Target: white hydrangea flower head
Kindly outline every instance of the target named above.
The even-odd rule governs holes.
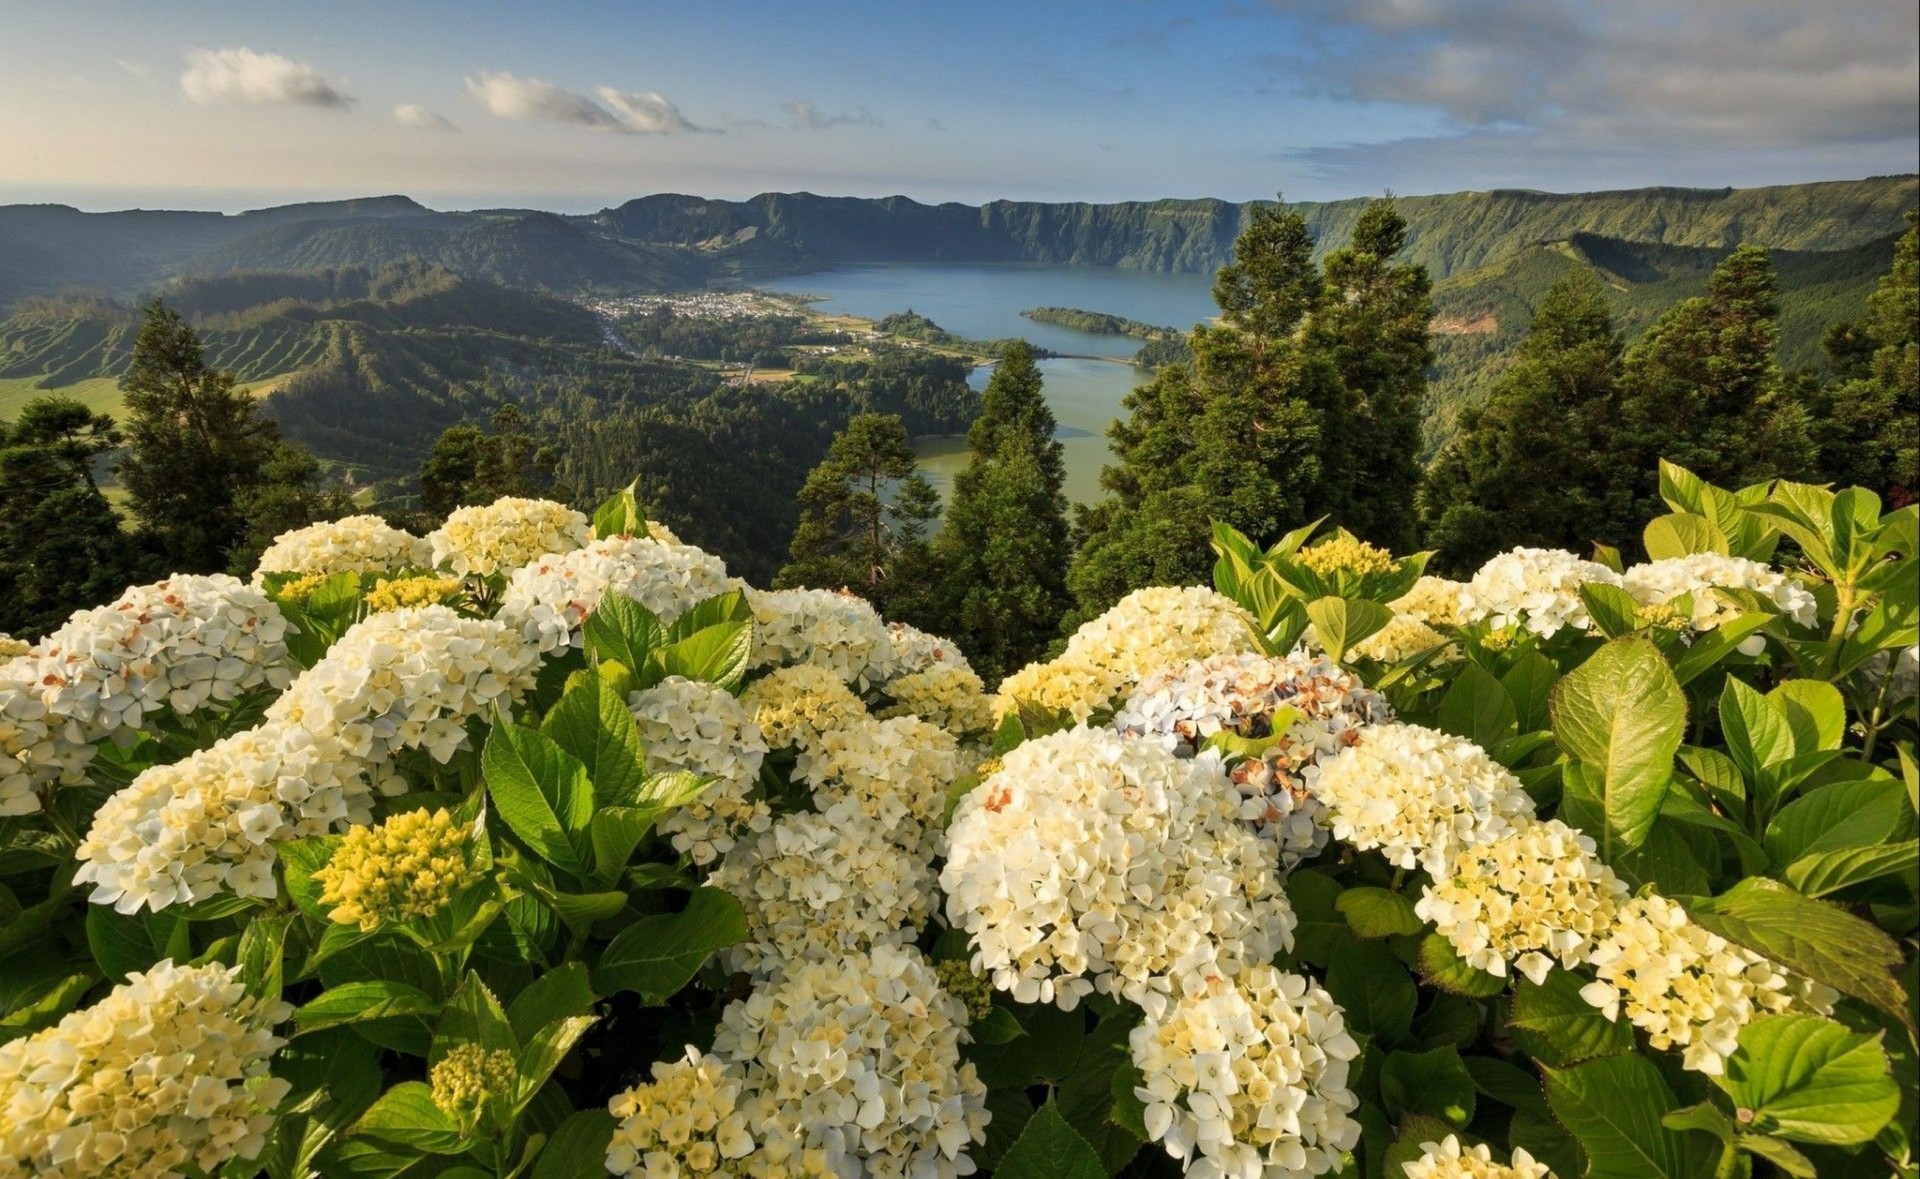
[[[190,968],[167,959],[129,977],[96,1005],[65,1015],[57,1024],[0,1047],[0,1174],[99,1177],[103,1179],[177,1179],[188,1174],[214,1174],[230,1160],[258,1157],[291,1082],[270,1076],[269,1059],[285,1042],[272,1029],[291,1016],[291,1005],[249,998],[234,969],[213,965]]]
[[[26,653],[0,664],[0,814],[21,814],[40,809],[35,792],[53,783],[81,784],[99,740],[131,737],[154,715],[169,710],[181,717],[228,704],[257,689],[286,687],[292,673],[285,642],[287,623],[277,607],[260,591],[228,575],[179,575],[154,584],[132,587],[106,606],[80,611]]]
[[[912,946],[880,946],[833,960],[799,962],[725,1009],[712,1046],[715,1057],[742,1068],[751,1103],[748,1132],[764,1145],[781,1138],[800,1152],[820,1151],[838,1175],[894,1179],[956,1179],[978,1169],[966,1151],[986,1141],[986,1089],[971,1063],[960,1060],[960,1047],[967,1039],[965,1008],[941,988],[935,971]]]
[[[1471,741],[1419,726],[1395,723],[1362,729],[1356,742],[1321,763],[1315,790],[1330,810],[1334,838],[1350,841],[1359,850],[1379,849],[1391,865],[1406,869],[1422,867],[1439,878],[1459,851],[1486,844],[1517,827],[1535,822],[1533,801],[1518,779]]]
[[[102,804],[77,851],[76,883],[94,885],[90,900],[126,913],[192,903],[223,894],[272,899],[278,890],[273,872],[277,843],[371,822],[373,797],[355,763],[302,729],[267,726],[235,734],[176,763],[150,767]]]
[[[808,749],[817,745],[823,735],[868,719],[868,709],[835,671],[810,663],[778,668],[752,683],[741,696],[741,702],[748,711],[771,749]]]
[[[949,787],[962,771],[958,744],[950,732],[909,715],[882,721],[862,718],[824,732],[798,754],[794,775],[809,785],[816,800],[823,806],[844,801],[869,818],[880,832],[903,847],[930,856],[941,850],[939,824]]]
[[[1447,873],[1426,885],[1414,911],[1432,924],[1469,966],[1505,978],[1509,962],[1538,986],[1556,963],[1569,969],[1587,960],[1599,938],[1607,935],[1629,890],[1599,858],[1593,840],[1557,819],[1524,825],[1487,843],[1461,848],[1451,857]]]
[[[685,543],[667,526],[659,521],[649,520],[646,527],[647,536],[654,540],[669,544],[681,544]]]
[[[721,952],[727,968],[762,980],[798,961],[839,958],[883,944],[898,945],[915,937],[933,910],[936,880],[929,859],[899,847],[880,826],[850,803],[841,801],[820,812],[801,812],[782,816],[767,830],[739,841],[708,880],[737,898],[746,912],[748,940]]]
[[[301,728],[368,767],[379,767],[403,749],[423,749],[442,765],[467,743],[466,721],[508,704],[533,685],[540,653],[500,621],[466,617],[441,604],[377,613],[354,625],[266,711],[268,725]]]
[[[1064,661],[1084,663],[1118,672],[1129,687],[1161,668],[1222,654],[1256,653],[1253,618],[1245,609],[1209,588],[1195,587],[1151,587],[1131,592],[1105,613],[1081,626],[1067,643],[1062,656]]]
[[[1223,732],[1251,739],[1273,736],[1273,718],[1282,707],[1302,713],[1259,758],[1241,759],[1227,773],[1242,799],[1240,815],[1274,846],[1285,868],[1317,854],[1329,842],[1325,806],[1313,792],[1321,761],[1357,739],[1362,727],[1390,722],[1394,716],[1385,698],[1327,659],[1299,655],[1276,657],[1253,654],[1226,654],[1167,667],[1148,675],[1113,718],[1115,730],[1144,738],[1179,756],[1193,756],[1211,737]]]
[[[1623,577],[1625,587],[1643,607],[1661,608],[1683,596],[1689,596],[1691,612],[1684,622],[1697,632],[1711,631],[1741,612],[1714,592],[1716,588],[1749,590],[1769,598],[1784,613],[1805,627],[1818,624],[1818,604],[1803,583],[1762,563],[1716,553],[1697,553],[1628,567]],[[1739,649],[1750,656],[1765,650],[1764,636],[1755,635],[1742,642]]]
[[[1127,687],[1127,678],[1119,670],[1064,657],[1052,661],[1032,663],[1003,679],[992,702],[995,722],[1017,711],[1023,702],[1051,713],[1066,713],[1077,723],[1085,723],[1098,712],[1108,709]]]
[[[1518,625],[1546,638],[1566,627],[1587,631],[1593,623],[1578,590],[1589,582],[1623,587],[1622,576],[1605,566],[1563,550],[1519,547],[1491,558],[1471,579],[1461,596],[1462,616],[1470,623],[1489,618],[1497,629]]]
[[[584,514],[553,501],[516,497],[503,497],[491,503],[460,508],[450,513],[444,524],[427,536],[433,564],[462,575],[506,572],[525,566],[544,556],[572,551],[586,544],[592,535],[590,523]]]
[[[1422,575],[1404,596],[1389,603],[1396,616],[1435,628],[1460,626],[1468,621],[1462,600],[1469,585],[1433,575]]]
[[[971,665],[957,645],[948,639],[934,635],[902,622],[892,622],[887,625],[894,652],[892,663],[896,676],[927,672],[937,668],[950,668],[971,671]]]
[[[1512,1152],[1510,1164],[1494,1161],[1490,1148],[1485,1144],[1469,1147],[1463,1145],[1457,1135],[1449,1134],[1442,1141],[1421,1143],[1422,1157],[1401,1164],[1407,1179],[1555,1179],[1548,1165],[1537,1161],[1523,1148],[1516,1147]]]
[[[544,653],[583,643],[583,624],[608,592],[619,592],[645,606],[668,625],[700,601],[727,592],[730,584],[723,561],[697,548],[644,538],[622,536],[599,539],[572,551],[543,556],[519,568],[508,581],[496,616]]]
[[[1343,1012],[1326,991],[1306,978],[1257,962],[1232,975],[1215,974],[1194,980],[1162,1013],[1152,1014],[1129,1034],[1132,1058],[1146,1082],[1137,1089],[1150,1139],[1184,1163],[1185,1174],[1241,1179],[1318,1176],[1340,1168],[1343,1154],[1358,1142],[1362,1128],[1353,1114],[1360,1102],[1349,1086],[1349,1073],[1361,1047],[1345,1029]]]
[[[1272,850],[1239,821],[1235,798],[1220,782],[1221,769],[1213,755],[1181,760],[1148,742],[1078,727],[1026,742],[1005,755],[1000,768],[960,801],[947,832],[949,856],[941,876],[950,922],[972,940],[974,968],[1022,1003],[1050,1002],[1070,1011],[1089,993],[1116,994],[1155,1012],[1192,979],[1266,960],[1291,945],[1296,920],[1283,890]]]
[[[261,555],[253,578],[256,586],[269,574],[321,574],[389,572],[433,565],[433,549],[429,541],[392,526],[378,516],[368,514],[313,524],[280,534]]]
[[[1622,906],[1611,929],[1588,957],[1598,979],[1580,990],[1583,998],[1612,1021],[1624,1014],[1657,1049],[1682,1048],[1685,1068],[1716,1076],[1724,1072],[1724,1061],[1737,1047],[1738,1032],[1758,1016],[1795,1010],[1829,1012],[1838,995],[1828,988],[1793,975],[1776,964],[1693,923],[1680,905],[1655,894],[1632,899]]]
[[[772,818],[767,802],[754,796],[760,769],[769,747],[747,709],[732,695],[715,685],[672,675],[655,686],[632,694],[628,702],[645,749],[645,766],[650,775],[679,770],[714,779],[694,801],[669,811],[656,826],[670,837],[675,847],[699,865],[711,864],[727,853],[742,832],[767,830]]]
[[[651,1065],[652,1081],[634,1086],[610,1099],[608,1110],[619,1122],[607,1148],[606,1167],[611,1174],[629,1179],[654,1179],[659,1176],[745,1176],[750,1174],[744,1161],[756,1148],[743,1107],[740,1069],[688,1045],[685,1058]]]
[[[994,726],[993,706],[978,675],[965,665],[942,663],[897,677],[886,685],[886,692],[896,703],[880,712],[881,717],[917,716],[958,736],[984,733]]]
[[[776,668],[806,663],[831,669],[856,691],[864,693],[894,677],[898,656],[889,627],[866,600],[848,592],[812,589],[761,591],[748,588],[747,595],[755,614],[755,648],[751,665],[756,668]]]
[[[1405,615],[1395,614],[1385,627],[1367,637],[1351,648],[1351,653],[1362,658],[1392,664],[1436,648],[1445,648],[1432,659],[1435,665],[1458,661],[1458,651],[1447,646],[1452,640],[1428,624]],[[1311,625],[1302,640],[1310,647],[1319,649],[1318,635]]]

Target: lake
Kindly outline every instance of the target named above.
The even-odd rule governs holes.
[[[819,310],[874,319],[910,308],[957,335],[978,339],[1022,336],[1039,348],[1072,355],[1040,361],[1046,394],[1057,419],[1067,469],[1066,494],[1075,503],[1090,503],[1099,497],[1098,474],[1109,458],[1105,427],[1122,412],[1121,400],[1145,375],[1117,359],[1083,359],[1079,357],[1129,358],[1141,343],[1128,337],[1085,333],[1024,319],[1019,312],[1044,305],[1081,308],[1184,329],[1214,314],[1210,274],[1172,274],[1101,268],[1078,268],[1038,265],[874,265],[845,266],[756,284],[763,289],[817,297]],[[925,438],[916,444],[925,474],[943,492],[965,461],[964,438]],[[972,380],[983,387],[991,370],[979,369]]]

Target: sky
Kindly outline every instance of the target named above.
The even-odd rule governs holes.
[[[1312,199],[1518,187],[1567,192],[1661,184],[1719,187],[1862,177],[1920,169],[1920,19],[1911,0],[1241,0],[1203,3],[897,0],[890,3],[411,0],[0,0],[0,202],[53,201],[87,208],[244,208],[295,201],[402,192],[437,208],[530,207],[584,213],[655,191],[737,198],[772,190],[978,202],[995,198],[1098,201],[1184,197]]]

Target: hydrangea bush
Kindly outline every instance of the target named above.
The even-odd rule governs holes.
[[[1388,1179],[1915,1174],[1916,662],[1918,510],[1790,483],[1723,492],[1669,466],[1645,561],[1516,548],[1459,582],[1344,533],[1305,527],[1265,548],[1218,526],[1215,585],[1141,589],[990,692],[956,648],[833,590],[755,591],[645,518],[629,490],[588,516],[547,501],[507,500],[461,511],[427,539],[360,517],[280,537],[252,581],[181,577],[133,590],[37,643],[0,645],[0,1176],[882,1177]]]

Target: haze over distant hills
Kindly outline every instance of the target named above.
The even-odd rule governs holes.
[[[61,205],[0,205],[0,310],[22,299],[83,289],[126,298],[180,276],[266,270],[375,269],[400,261],[424,261],[468,278],[560,292],[594,289],[666,290],[856,262],[1027,262],[1207,273],[1225,262],[1252,206],[1215,200],[1169,200],[1107,204],[998,201],[979,206],[919,203],[904,197],[852,198],[772,192],[741,202],[672,194],[642,197],[594,215],[565,216],[531,210],[435,211],[403,196],[291,205],[236,214],[160,211],[87,213]],[[1400,198],[1411,227],[1409,253],[1440,280],[1541,242],[1565,240],[1582,233],[1671,246],[1723,248],[1753,240],[1779,249],[1827,251],[1856,247],[1896,232],[1916,195],[1913,175],[1745,189],[1656,188],[1573,194],[1502,190]],[[1299,205],[1322,242],[1341,241],[1366,201],[1357,199]]]

